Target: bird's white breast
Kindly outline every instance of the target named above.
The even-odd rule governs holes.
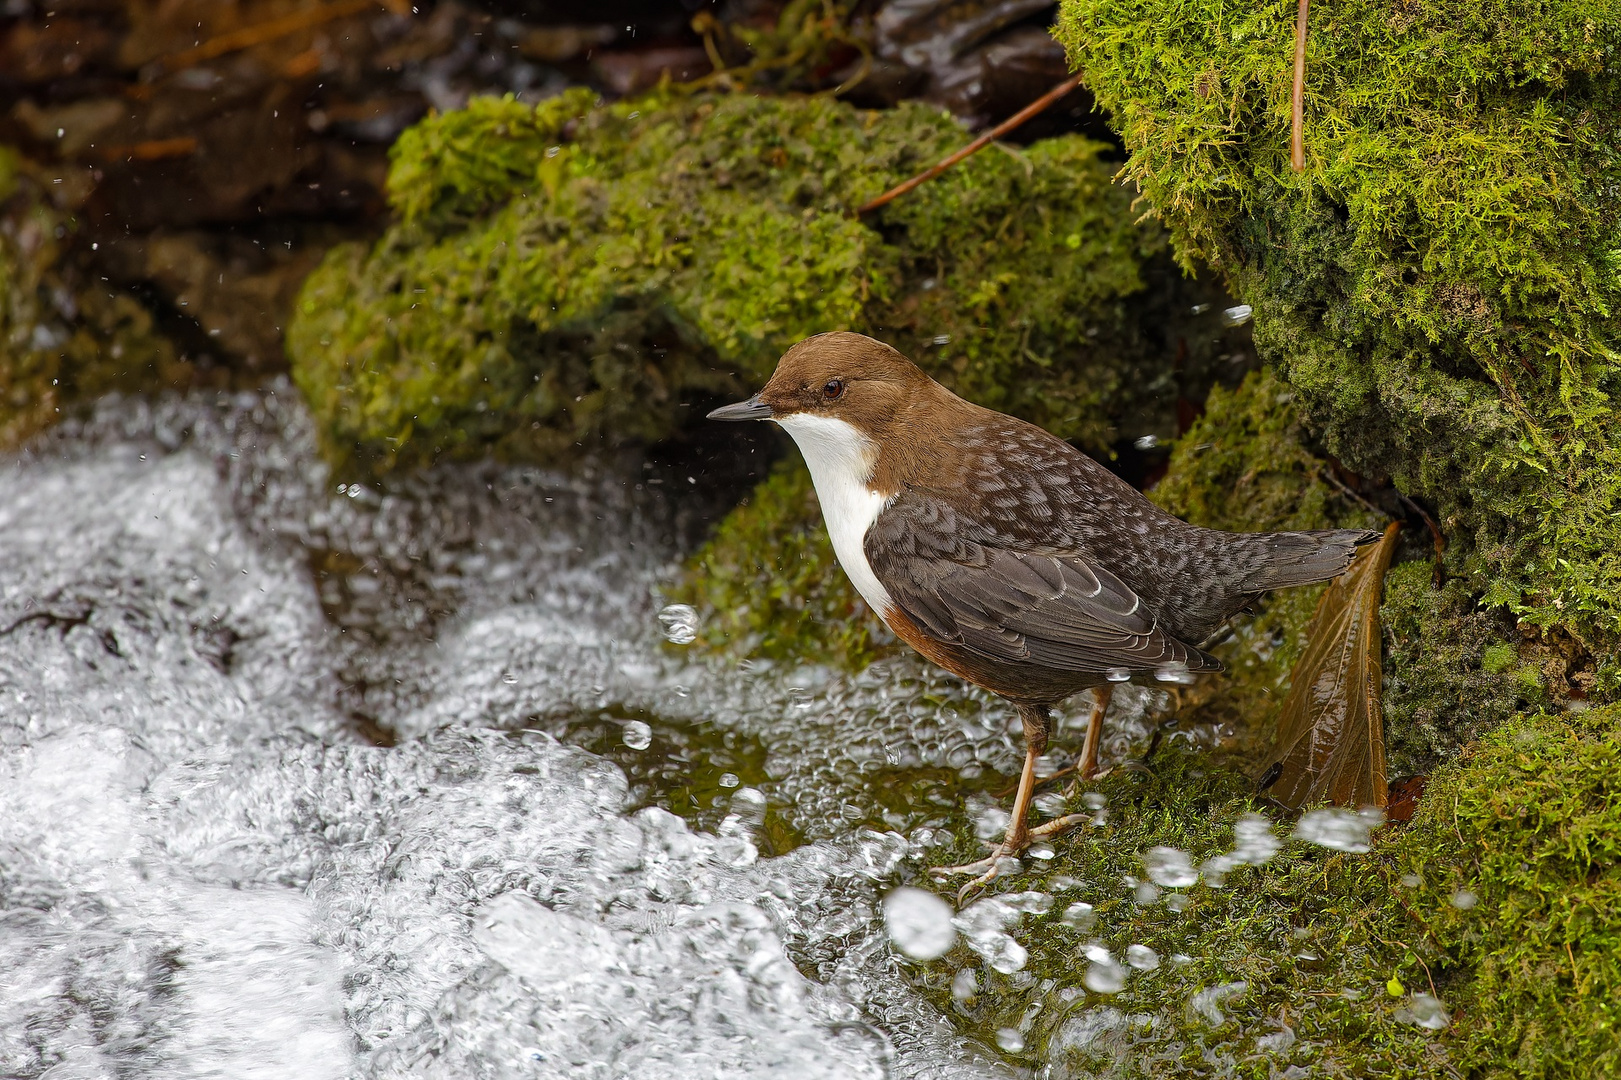
[[[863,548],[864,537],[889,500],[867,486],[876,465],[878,450],[874,442],[845,420],[799,412],[776,420],[793,437],[808,465],[836,555],[845,572],[869,606],[882,617],[892,606],[891,597],[873,572]]]

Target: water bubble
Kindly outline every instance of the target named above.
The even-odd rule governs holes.
[[[663,608],[658,615],[666,639],[674,644],[681,645],[691,644],[697,638],[700,622],[698,612],[692,606],[684,604],[672,604]]]
[[[1133,444],[1136,449],[1144,451],[1150,450],[1156,447],[1159,443],[1158,435],[1148,434],[1135,439]]]
[[[1449,1024],[1449,1016],[1442,1002],[1429,993],[1414,993],[1408,1005],[1395,1011],[1395,1019],[1399,1022],[1407,1023],[1431,1030],[1440,1030]]]
[[[1253,309],[1251,305],[1241,304],[1236,306],[1224,309],[1221,320],[1224,327],[1238,327],[1247,323],[1253,318]]]
[[[1096,917],[1093,905],[1085,902],[1076,902],[1069,905],[1064,912],[1060,919],[1067,925],[1081,931],[1089,930],[1095,925]]]
[[[718,779],[719,786],[729,789],[738,787],[741,782],[739,777],[735,774],[730,772],[724,772]]]
[[[958,914],[951,922],[963,935],[968,946],[983,958],[993,970],[1009,975],[1021,970],[1028,961],[1028,951],[1004,931],[1005,927],[1024,913],[1045,913],[1052,906],[1052,897],[1047,893],[1031,891],[986,898],[972,904]]]
[[[1000,1028],[996,1034],[996,1040],[1001,1049],[1009,1053],[1019,1053],[1025,1048],[1025,1038],[1016,1028]]]
[[[1149,877],[1156,884],[1171,888],[1184,888],[1194,885],[1198,879],[1198,873],[1193,867],[1190,857],[1187,853],[1177,848],[1165,846],[1156,846],[1149,849],[1142,859]]]
[[[1126,961],[1131,967],[1141,971],[1151,971],[1157,969],[1160,965],[1160,959],[1157,953],[1147,946],[1139,944],[1131,944],[1126,951]]]
[[[1030,845],[1026,850],[1026,855],[1031,858],[1044,861],[1054,859],[1056,852],[1052,845],[1043,842],[1039,842]]]
[[[975,834],[980,840],[993,841],[1004,835],[1010,820],[1010,814],[1000,807],[992,806],[985,809],[975,816],[974,823]]]
[[[1187,1008],[1189,1021],[1202,1018],[1212,1027],[1221,1027],[1225,1022],[1226,1018],[1220,1007],[1229,1000],[1243,995],[1248,989],[1247,983],[1241,981],[1223,984],[1198,991],[1190,998]]]
[[[1110,682],[1117,683],[1129,681],[1131,677],[1131,671],[1123,667],[1112,667],[1106,670],[1105,675],[1106,679]]]
[[[914,959],[927,961],[936,959],[948,952],[956,939],[951,906],[939,896],[925,890],[908,886],[901,886],[891,891],[883,900],[883,910],[886,927],[891,940],[900,951]]]
[[[1273,832],[1271,822],[1260,813],[1248,812],[1239,817],[1235,824],[1235,848],[1230,855],[1241,864],[1262,865],[1276,855],[1280,848],[1280,842]]]
[[[1383,813],[1375,809],[1368,809],[1358,812],[1337,808],[1312,810],[1301,817],[1294,830],[1293,837],[1327,848],[1352,853],[1365,853],[1371,849],[1370,830],[1383,823]]]
[[[1457,909],[1466,911],[1475,907],[1478,902],[1478,896],[1473,892],[1466,889],[1460,889],[1450,896],[1450,903]]]
[[[1091,963],[1082,980],[1085,986],[1096,993],[1107,994],[1115,994],[1123,989],[1129,973],[1106,948],[1098,945],[1090,945],[1083,951]]]
[[[637,720],[631,720],[624,725],[622,733],[622,740],[625,746],[638,751],[647,749],[651,745],[652,737],[652,729],[648,723]]]
[[[959,1002],[969,1002],[978,994],[978,982],[976,969],[970,968],[962,968],[955,976],[952,983],[952,997]]]

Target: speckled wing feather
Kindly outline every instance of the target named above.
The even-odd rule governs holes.
[[[865,555],[892,600],[923,632],[940,641],[956,644],[992,662],[1033,665],[1060,671],[1102,673],[1118,667],[1141,673],[1179,663],[1191,670],[1220,670],[1220,662],[1166,633],[1135,592],[1118,577],[1081,554],[1030,553],[989,545],[967,538],[960,516],[950,505],[926,492],[902,492],[880,515],[864,539]]]

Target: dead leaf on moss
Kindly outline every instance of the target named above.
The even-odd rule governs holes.
[[[1379,542],[1361,550],[1346,572],[1329,584],[1314,613],[1305,650],[1292,671],[1291,688],[1280,712],[1277,742],[1261,773],[1260,786],[1267,796],[1292,809],[1325,799],[1338,806],[1385,808],[1388,800],[1381,703],[1381,630],[1379,611],[1383,580],[1393,555],[1399,523],[1392,522]]]

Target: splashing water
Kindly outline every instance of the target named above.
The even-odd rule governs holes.
[[[1440,1030],[1448,1025],[1450,1018],[1442,1002],[1431,994],[1425,993],[1415,993],[1404,1007],[1397,1009],[1394,1015],[1397,1021],[1432,1030]]]
[[[661,609],[658,615],[666,640],[676,645],[688,645],[696,640],[700,626],[699,614],[692,606],[684,604],[670,604]]]
[[[1383,824],[1384,816],[1379,810],[1370,808],[1358,812],[1339,808],[1325,808],[1308,812],[1301,817],[1294,830],[1293,837],[1330,849],[1352,853],[1367,853],[1371,848],[1371,831]]]
[[[968,730],[988,705],[917,666],[827,686],[811,710],[795,709],[786,676],[698,664],[664,649],[653,591],[680,538],[701,536],[704,517],[633,474],[590,465],[570,475],[492,465],[456,466],[339,491],[316,455],[312,425],[284,382],[257,393],[104,403],[89,421],[70,420],[0,472],[0,669],[0,985],[32,988],[0,997],[0,1075],[575,1076],[593,1080],[723,1074],[839,1077],[995,1075],[900,974],[878,909],[900,866],[922,851],[887,824],[877,787],[853,762],[881,759],[884,746],[934,769],[960,750],[982,767],[1011,772],[1018,750],[999,722]]]
[[[1152,881],[1158,885],[1170,888],[1184,888],[1194,885],[1198,879],[1198,874],[1193,867],[1190,856],[1186,852],[1171,847],[1157,846],[1149,849],[1144,856],[1145,869]]]
[[[945,955],[956,941],[956,928],[952,925],[953,913],[951,906],[935,894],[913,887],[901,887],[891,891],[883,900],[884,919],[890,938],[901,951],[914,959],[926,961]]]

